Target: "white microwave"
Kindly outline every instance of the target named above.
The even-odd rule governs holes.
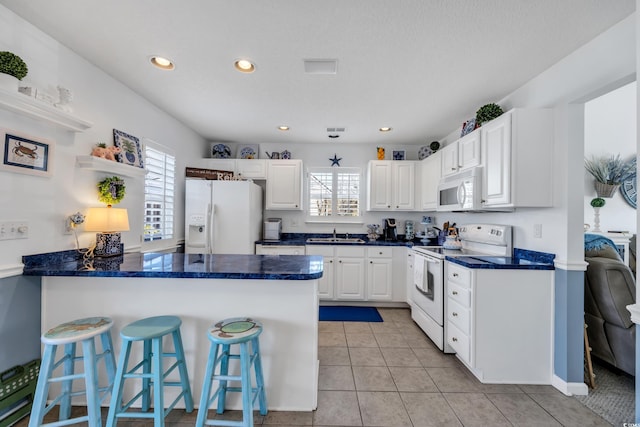
[[[482,178],[482,167],[478,166],[445,177],[440,180],[438,185],[437,200],[437,211],[473,211],[482,209],[482,192],[481,188]]]

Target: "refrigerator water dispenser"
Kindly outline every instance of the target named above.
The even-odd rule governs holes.
[[[189,219],[188,236],[187,235],[188,246],[196,248],[203,248],[207,247],[206,224],[205,215],[199,215],[191,215]]]

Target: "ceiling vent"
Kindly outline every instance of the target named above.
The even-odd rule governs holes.
[[[345,132],[345,127],[328,127],[327,129],[328,137],[331,139],[335,139],[339,138],[341,133]]]
[[[304,69],[306,74],[327,75],[333,75],[337,74],[337,59],[305,59],[304,62]]]

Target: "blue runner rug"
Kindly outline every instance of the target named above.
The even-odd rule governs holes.
[[[368,322],[382,322],[384,321],[375,307],[365,307],[343,306],[319,306],[319,321],[345,321]]]

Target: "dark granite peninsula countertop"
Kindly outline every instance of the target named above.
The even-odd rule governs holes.
[[[313,280],[322,277],[323,269],[322,256],[287,255],[235,255],[219,254],[211,255],[172,253],[132,253],[117,257],[105,258],[96,258],[90,261],[79,260],[77,251],[67,251],[48,254],[32,255],[23,257],[24,268],[23,275],[32,276],[118,277],[179,278],[214,279],[249,279],[272,280]]]
[[[554,270],[554,261],[555,255],[551,254],[514,248],[513,256],[485,256],[481,255],[477,256],[445,257],[447,261],[469,268],[478,269],[505,269],[528,270]]]

